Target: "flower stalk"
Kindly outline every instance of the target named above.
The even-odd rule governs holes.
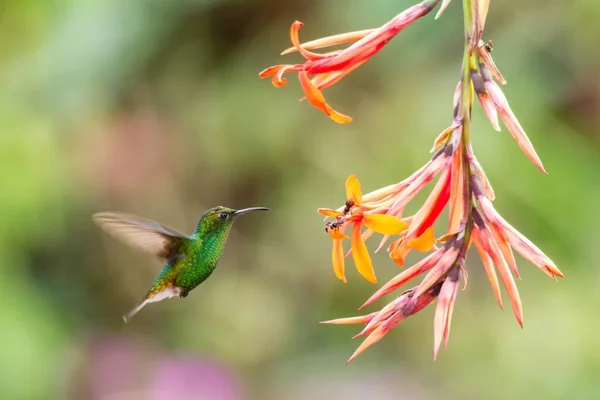
[[[517,322],[523,327],[523,307],[514,277],[520,278],[514,251],[554,279],[564,276],[550,258],[502,217],[494,207],[495,192],[473,150],[471,118],[476,96],[493,129],[500,130],[500,120],[524,153],[542,172],[546,173],[540,159],[499,86],[507,83],[491,57],[491,45],[484,44],[482,38],[490,0],[463,0],[464,40],[461,75],[453,97],[453,122],[436,137],[432,150],[433,156],[426,164],[404,180],[364,194],[358,178],[353,174],[346,180],[346,201],[338,209],[320,208],[319,212],[327,218],[334,218],[324,226],[333,241],[332,262],[335,276],[346,284],[344,260],[351,255],[358,271],[369,283],[377,282],[366,242],[376,233],[383,235],[376,251],[387,246],[388,256],[402,268],[407,255],[414,250],[425,254],[422,259],[402,271],[378,289],[359,309],[369,306],[422,275],[422,280],[402,293],[378,311],[362,316],[324,321],[329,324],[363,324],[364,328],[354,337],[365,337],[348,362],[379,341],[399,323],[437,301],[434,317],[434,360],[438,355],[442,342],[448,346],[452,316],[460,285],[465,289],[468,277],[466,261],[471,245],[476,248],[499,306],[503,307],[500,284],[504,286]],[[261,72],[260,77],[271,77],[275,86],[285,85],[284,72],[297,72],[307,100],[337,122],[350,122],[351,118],[335,112],[325,101],[321,91],[335,83],[373,56],[402,30],[418,19],[428,14],[440,1],[426,0],[402,12],[380,28],[353,32],[300,44],[297,36],[298,22],[292,25],[291,36],[294,46],[283,53],[298,52],[308,60],[303,64],[279,65]],[[425,201],[413,215],[405,215],[407,205],[435,179],[435,184]],[[447,231],[440,236],[435,236],[434,227],[446,207],[449,211]],[[348,49],[319,54],[310,50],[355,41]],[[436,20],[451,1],[444,0],[437,14]],[[351,249],[344,254],[344,242],[350,239]]]

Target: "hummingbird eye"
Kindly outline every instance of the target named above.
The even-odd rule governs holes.
[[[221,212],[218,216],[220,219],[225,220],[228,218],[229,214],[225,212]]]

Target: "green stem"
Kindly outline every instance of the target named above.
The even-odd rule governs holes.
[[[470,30],[473,14],[473,0],[463,0],[464,25],[465,39],[463,61],[463,68],[461,82],[461,94],[460,111],[462,128],[461,145],[461,152],[463,168],[463,186],[465,202],[464,208],[465,212],[464,245],[464,253],[466,253],[470,239],[472,229],[473,225],[472,210],[473,205],[472,200],[471,169],[470,163],[468,157],[468,151],[471,140],[471,112],[472,106],[471,102],[472,98],[471,91],[471,65],[474,61],[470,49]]]

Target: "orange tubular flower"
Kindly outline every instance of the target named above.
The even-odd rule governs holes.
[[[363,197],[360,182],[354,174],[346,179],[346,201],[343,211],[328,209],[319,209],[318,211],[327,217],[335,217],[336,221],[327,223],[326,230],[333,239],[333,246],[332,259],[334,272],[337,278],[346,283],[344,271],[344,260],[342,240],[349,237],[341,232],[352,223],[351,243],[352,255],[358,272],[367,280],[372,283],[377,283],[372,262],[361,233],[363,224],[372,231],[386,235],[393,235],[398,234],[406,229],[408,225],[393,215],[386,214],[384,210],[375,209],[363,203]]]
[[[299,38],[298,32],[303,23],[295,20],[290,29],[290,37],[293,47],[284,51],[282,55],[297,51],[307,60],[302,64],[283,64],[270,67],[259,73],[260,78],[272,77],[272,82],[275,87],[285,86],[287,80],[283,75],[287,72],[296,72],[305,95],[310,104],[327,115],[336,122],[341,123],[351,122],[352,118],[336,111],[327,103],[321,91],[333,85],[361,65],[378,52],[393,38],[416,20],[426,15],[438,4],[439,0],[424,0],[424,1],[404,11],[387,23],[379,28],[353,32],[328,37],[301,44]],[[327,47],[351,42],[357,40],[354,44],[343,50],[339,50],[321,54],[310,51],[310,49]]]

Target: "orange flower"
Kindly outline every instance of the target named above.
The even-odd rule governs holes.
[[[346,283],[344,271],[344,260],[342,240],[349,237],[341,232],[352,223],[351,243],[352,255],[358,272],[367,280],[372,283],[377,282],[371,260],[361,232],[363,223],[370,230],[386,235],[397,235],[409,226],[393,215],[386,214],[383,210],[376,209],[372,210],[364,204],[360,182],[355,175],[350,175],[346,181],[346,203],[342,212],[331,209],[318,209],[320,213],[328,217],[335,217],[336,221],[327,223],[326,230],[333,240],[332,262],[335,275],[339,279]]]
[[[336,122],[341,123],[351,122],[352,118],[336,111],[327,103],[321,91],[336,83],[357,68],[382,49],[391,39],[417,19],[427,14],[438,4],[439,0],[426,0],[406,10],[379,28],[353,32],[331,36],[301,44],[299,38],[298,32],[303,23],[295,20],[290,29],[290,37],[293,47],[284,51],[282,55],[297,51],[307,60],[301,64],[282,64],[269,67],[258,74],[260,78],[272,77],[272,84],[276,87],[284,86],[288,81],[283,75],[287,72],[296,72],[305,95],[310,104],[327,115]],[[322,54],[310,51],[310,49],[327,47],[347,43],[353,41],[357,42],[347,48]]]

